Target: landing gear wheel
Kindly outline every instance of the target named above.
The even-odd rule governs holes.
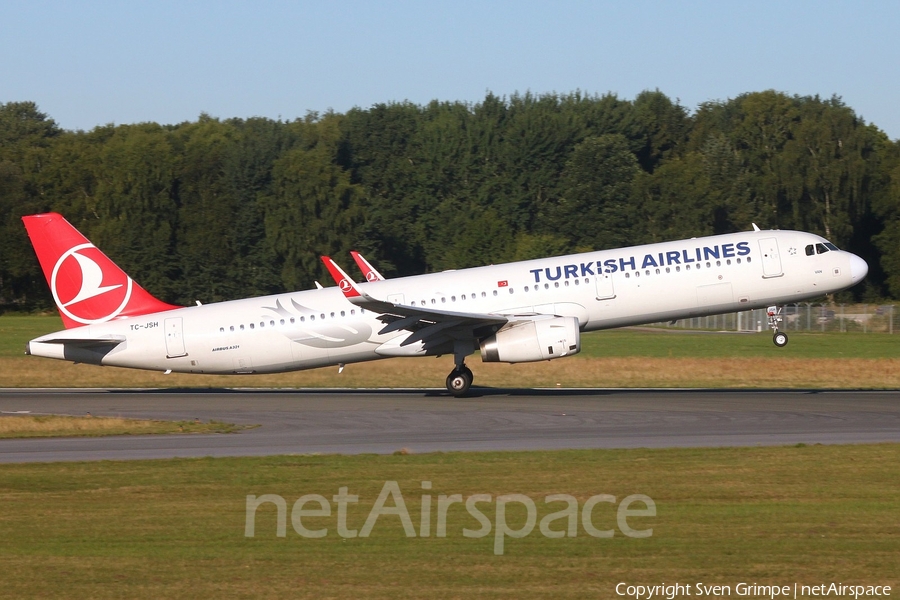
[[[446,382],[446,386],[452,395],[459,397],[465,395],[469,389],[473,380],[472,372],[465,366],[461,369],[454,369],[448,376]]]
[[[774,331],[773,340],[774,344],[779,348],[787,345],[788,341],[788,336],[783,332],[779,331],[779,323],[783,322],[782,311],[778,306],[769,306],[767,309],[767,316],[768,326]]]

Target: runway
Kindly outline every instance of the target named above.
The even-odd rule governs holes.
[[[503,390],[473,387],[473,397],[457,399],[440,390],[0,390],[0,412],[28,411],[34,414],[98,415],[173,420],[211,420],[260,426],[240,433],[0,440],[0,462],[69,461],[238,456],[314,453],[392,453],[404,448],[411,452],[603,448],[732,446],[885,442],[900,442],[900,391],[604,390]]]

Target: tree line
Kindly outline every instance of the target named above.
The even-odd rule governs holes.
[[[628,101],[611,94],[486,95],[481,102],[390,103],[285,121],[262,118],[220,120],[203,114],[196,121],[170,125],[151,123],[100,126],[88,131],[64,131],[32,102],[0,103],[0,306],[31,309],[52,304],[21,222],[22,214],[59,211],[154,295],[173,303],[209,302],[313,287],[315,281],[329,282],[318,257],[327,253],[347,264],[349,249],[360,250],[389,277],[749,229],[754,222],[763,228],[799,229],[817,233],[864,257],[871,266],[866,283],[853,291],[858,299],[900,298],[900,145],[835,97],[827,99],[765,91],[702,104],[692,113],[659,91],[647,91]]]

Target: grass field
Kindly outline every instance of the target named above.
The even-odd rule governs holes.
[[[231,433],[247,428],[232,424],[216,422],[184,421],[167,421],[98,416],[83,416],[79,417],[56,415],[1,415],[0,420],[0,438],[62,437],[85,436],[163,434],[180,433]]]
[[[652,584],[701,582],[734,586],[740,582],[794,585],[834,582],[900,586],[900,444],[722,449],[622,450],[372,456],[311,456],[22,465],[0,465],[0,584],[4,597],[179,598],[233,597],[388,598],[450,597],[519,598],[611,598],[617,582]],[[437,495],[491,494],[492,502],[478,505],[493,527],[486,538],[464,538],[462,528],[479,529],[479,523],[458,503],[447,511],[447,537],[406,537],[398,515],[380,516],[369,537],[343,538],[336,531],[337,517],[304,517],[302,524],[309,529],[328,528],[325,536],[314,540],[295,533],[290,514],[293,503],[303,494],[320,494],[330,501],[342,486],[360,502],[348,505],[347,527],[360,530],[385,481],[397,481],[416,532],[420,532],[421,494],[432,495],[431,532],[435,531]],[[615,530],[612,539],[587,536],[579,514],[577,536],[552,539],[541,535],[537,526],[524,539],[505,538],[503,555],[494,555],[497,495],[521,493],[535,500],[538,521],[565,504],[546,505],[548,494],[571,494],[581,508],[590,496],[609,493],[619,502],[630,494],[647,494],[656,503],[656,516],[629,519],[635,529],[653,528],[651,538],[624,537],[616,522],[615,504],[598,503],[591,514],[595,528]],[[245,537],[246,496],[272,494],[284,497],[288,511],[285,537],[277,537],[275,505],[261,505],[255,516],[255,537]],[[526,524],[524,506],[510,503],[505,520],[515,530]],[[423,493],[421,481],[432,481],[432,490]],[[565,520],[556,522],[551,529],[565,530]]]
[[[768,333],[746,334],[649,329],[606,330],[582,336],[582,354],[562,360],[514,365],[481,363],[477,355],[468,360],[476,374],[476,385],[498,387],[743,387],[900,388],[900,335],[848,333],[791,333],[787,348],[775,348]],[[387,360],[350,365],[339,376],[336,367],[276,375],[251,376],[165,375],[161,373],[73,364],[23,355],[25,343],[31,338],[63,327],[58,317],[0,317],[0,387],[441,387],[452,366],[451,357]]]

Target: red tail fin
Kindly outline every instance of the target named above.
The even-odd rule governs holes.
[[[24,223],[66,328],[71,328],[108,321],[116,318],[149,314],[179,308],[156,299],[142,288],[59,214],[47,213],[22,217]]]

